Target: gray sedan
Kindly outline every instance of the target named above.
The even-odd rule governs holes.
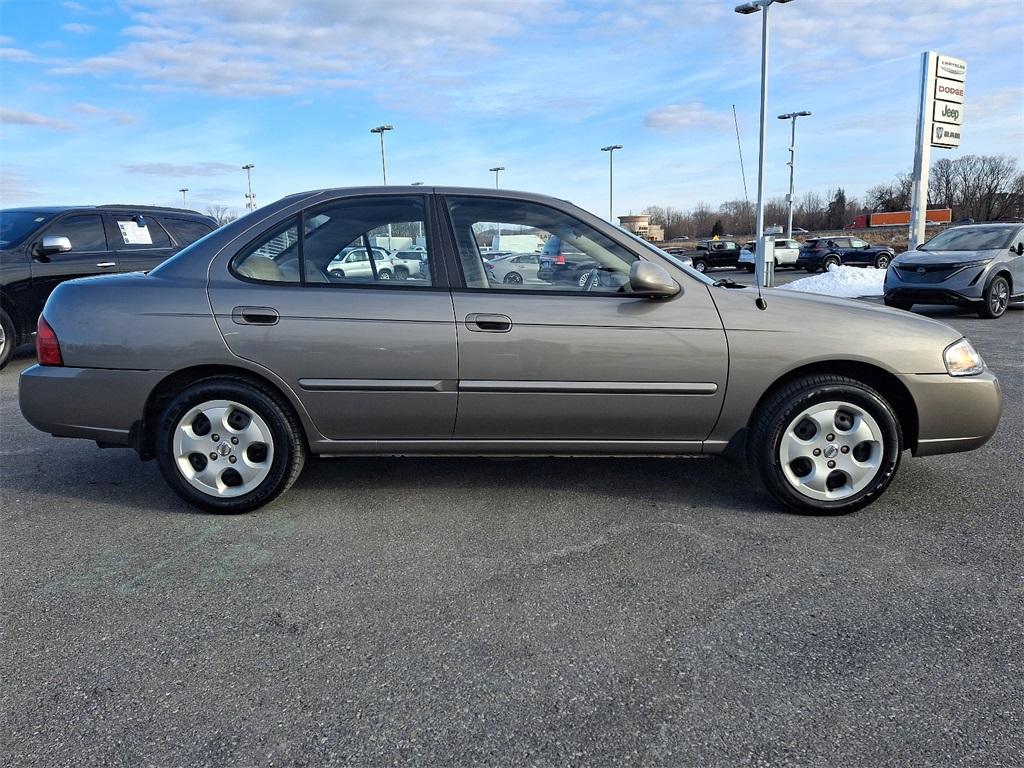
[[[104,447],[130,446],[144,459],[155,458],[171,488],[190,503],[213,512],[245,512],[270,502],[294,483],[309,455],[732,455],[745,458],[773,497],[795,511],[825,515],[865,507],[888,487],[906,450],[920,456],[980,447],[996,429],[1002,403],[998,384],[968,340],[946,325],[906,313],[849,301],[742,287],[729,279],[712,281],[645,242],[566,202],[534,194],[460,188],[376,187],[328,190],[292,195],[223,227],[146,274],[136,273],[63,283],[51,296],[39,321],[38,363],[21,374],[20,405],[29,423],[56,436],[87,438]],[[474,233],[490,222],[532,233],[586,256],[587,272],[580,281],[507,283],[490,279]],[[426,233],[428,267],[422,280],[386,280],[378,273],[337,275],[328,266],[345,248],[366,248],[382,233]]]

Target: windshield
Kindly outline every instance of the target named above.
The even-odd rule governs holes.
[[[52,213],[16,210],[0,211],[0,248],[9,248],[17,245],[40,226],[52,217]]]
[[[1018,229],[1018,225],[998,226],[956,227],[940,233],[926,242],[920,249],[930,251],[966,251],[1000,249],[1008,248],[1013,236]]]
[[[662,249],[643,239],[630,231],[618,225],[613,225],[618,232],[639,243],[648,249],[654,251],[675,266],[682,269],[689,275],[709,285],[713,285],[714,281],[705,275],[687,264],[677,256],[667,252]]]

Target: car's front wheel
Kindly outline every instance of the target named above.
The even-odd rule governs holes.
[[[1002,275],[996,275],[990,282],[983,293],[983,302],[978,312],[980,317],[988,319],[994,319],[1002,317],[1008,307],[1010,299],[1010,288],[1009,281]]]
[[[305,445],[300,425],[288,406],[275,392],[255,383],[219,378],[200,381],[185,389],[163,411],[157,428],[155,452],[163,476],[174,491],[191,504],[215,513],[241,513],[253,510],[271,501],[290,487],[301,471],[305,458]]]
[[[505,284],[515,285],[519,285],[523,283],[523,278],[519,273],[511,272],[506,274],[503,280]]]
[[[17,343],[17,335],[12,321],[8,314],[4,311],[0,309],[0,369],[6,366]]]
[[[837,267],[841,264],[841,260],[839,256],[833,254],[825,257],[822,262],[822,270],[827,273],[832,267]]]
[[[892,258],[891,254],[887,253],[879,253],[876,257],[874,265],[876,268],[884,270],[888,268]]]
[[[754,419],[748,444],[748,458],[768,491],[780,502],[791,509],[804,514],[839,514],[851,512],[868,505],[885,491],[897,470],[903,445],[901,427],[892,407],[878,391],[858,381],[843,376],[819,375],[800,378],[786,385],[768,399]]]

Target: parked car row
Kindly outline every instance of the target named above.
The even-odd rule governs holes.
[[[159,207],[110,205],[105,206],[19,208],[0,211],[0,369],[6,364],[13,349],[30,338],[46,300],[57,285],[68,279],[119,272],[145,271],[153,268],[186,246],[215,230],[217,225],[214,219],[190,210]]]

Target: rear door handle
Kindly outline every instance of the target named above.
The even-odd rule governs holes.
[[[232,320],[237,324],[260,325],[276,325],[281,317],[276,309],[268,307],[261,307],[239,306],[232,309]]]
[[[117,262],[109,261],[101,262],[96,264],[97,267],[102,268],[109,268],[117,266]]]
[[[499,314],[471,313],[466,316],[465,321],[468,330],[476,332],[506,333],[511,331],[512,325],[512,321],[510,317]]]

